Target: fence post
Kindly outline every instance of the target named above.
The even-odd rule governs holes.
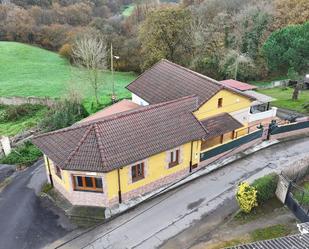
[[[277,125],[276,120],[272,120],[270,124],[269,125],[267,137],[267,140],[271,139],[270,138],[271,133],[274,128],[278,126]]]

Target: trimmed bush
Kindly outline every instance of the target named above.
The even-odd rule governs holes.
[[[245,182],[243,182],[238,185],[236,196],[239,206],[243,212],[248,213],[250,213],[253,208],[257,206],[258,206],[257,199],[257,192],[255,188],[249,185],[249,183]]]
[[[275,196],[275,192],[277,187],[278,179],[278,175],[274,173],[270,174],[255,180],[252,185],[257,191],[257,200],[260,205],[264,203]]]

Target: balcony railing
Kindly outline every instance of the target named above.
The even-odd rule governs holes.
[[[263,112],[251,113],[249,115],[249,123],[252,122],[259,120],[268,119],[268,118],[272,118],[276,117],[277,109],[276,107],[272,107],[271,109]]]

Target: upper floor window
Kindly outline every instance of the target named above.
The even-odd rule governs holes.
[[[55,174],[61,179],[62,179],[61,170],[61,168],[60,167],[56,165],[55,168]]]
[[[223,104],[223,98],[219,98],[218,101],[218,105],[217,103],[218,108],[221,108]]]
[[[132,182],[135,182],[144,178],[144,164],[143,162],[132,166],[131,169]]]
[[[79,176],[73,175],[73,182],[74,190],[81,191],[88,191],[103,192],[103,189],[102,178],[86,176]]]
[[[170,152],[170,156],[169,167],[173,167],[179,164],[179,158],[180,150],[178,149],[176,149]]]

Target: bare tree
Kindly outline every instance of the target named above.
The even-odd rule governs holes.
[[[77,38],[72,48],[72,53],[75,64],[86,69],[88,74],[88,79],[90,84],[93,89],[96,101],[96,104],[99,104],[99,100],[98,93],[100,86],[104,83],[100,77],[100,71],[106,69],[106,60],[107,56],[105,42],[102,36],[97,34],[89,33]]]

